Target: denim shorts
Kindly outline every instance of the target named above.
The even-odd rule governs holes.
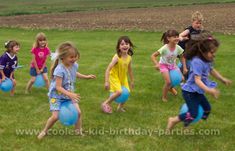
[[[37,76],[36,68],[35,67],[31,67],[30,70],[30,75],[33,76]],[[42,74],[43,73],[47,73],[47,67],[44,67]]]

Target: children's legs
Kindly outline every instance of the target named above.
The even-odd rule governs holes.
[[[189,125],[197,116],[198,115],[198,111],[199,103],[200,103],[198,99],[199,99],[200,94],[196,93],[189,92],[185,91],[182,91],[182,94],[185,101],[188,107],[188,112],[180,115],[180,118],[183,122],[184,120],[184,125],[185,127]]]
[[[13,82],[13,87],[10,93],[11,96],[15,96],[14,95],[16,84],[16,80],[14,78],[12,82]]]
[[[109,104],[119,96],[121,95],[122,91],[117,91],[115,92],[110,96],[108,98],[104,103],[105,104]]]
[[[48,73],[44,73],[42,74],[46,84],[46,88],[49,89],[49,80],[47,74]]]
[[[202,119],[206,120],[208,117],[210,113],[211,109],[210,103],[209,103],[207,99],[204,95],[200,95],[200,97],[198,99],[200,100],[200,104],[202,107],[204,111],[202,118]]]
[[[178,123],[182,121],[180,120],[179,116],[174,116],[176,117],[171,117],[168,119],[167,130],[172,130],[170,129],[174,128],[174,126]]]
[[[122,112],[126,112],[125,107],[124,109],[124,104],[126,103],[119,103],[117,109],[117,111]]]
[[[46,134],[48,131],[55,123],[58,119],[58,111],[53,111],[51,117],[48,119],[46,124],[44,128],[40,133],[38,136],[38,139],[42,139]]]
[[[36,79],[35,75],[34,77],[33,75],[30,80],[28,82],[26,88],[25,93],[29,93],[30,89],[31,91],[32,86],[34,83]]]
[[[78,120],[76,124],[75,125],[75,132],[78,134],[82,135],[82,116],[80,108],[78,104],[76,103],[74,103],[74,105],[76,108],[78,112]]]
[[[170,78],[168,70],[167,72],[162,72],[162,75],[164,79],[165,83],[163,87],[162,94],[162,99],[163,101],[167,101],[167,95],[168,91],[170,88],[171,85]]]

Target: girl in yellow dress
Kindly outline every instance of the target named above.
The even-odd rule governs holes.
[[[113,94],[108,97],[108,99],[103,102],[101,106],[104,113],[112,113],[112,109],[110,105],[112,101],[116,99],[117,97],[121,95],[122,91],[122,86],[126,87],[130,93],[130,89],[131,88],[132,89],[134,85],[134,79],[132,71],[131,63],[133,52],[133,48],[134,46],[129,37],[125,36],[121,36],[118,40],[116,48],[117,53],[115,54],[107,68],[105,74],[105,89],[110,91]],[[118,106],[117,110],[122,112],[126,112],[125,111],[124,107],[123,109],[124,103],[120,103]],[[129,88],[128,79],[128,75],[129,73],[130,81],[130,85],[131,87]]]

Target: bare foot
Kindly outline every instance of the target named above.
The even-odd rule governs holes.
[[[162,101],[164,102],[168,102],[167,98],[162,97]]]
[[[176,124],[180,122],[180,119],[177,117],[179,116],[175,117],[171,117],[168,119],[167,130],[169,130],[173,129],[173,128]]]
[[[122,107],[118,107],[117,110],[117,112],[126,112],[126,109]]]
[[[40,141],[42,139],[46,136],[46,132],[43,131],[41,132],[40,133],[37,137]]]
[[[76,135],[81,136],[85,136],[82,131],[83,130],[76,129],[75,132]]]

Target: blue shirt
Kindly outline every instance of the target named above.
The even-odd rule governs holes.
[[[212,63],[210,62],[206,62],[201,59],[198,57],[194,57],[191,62],[191,67],[189,73],[189,77],[186,83],[182,86],[182,90],[190,92],[196,92],[200,94],[204,94],[205,93],[195,82],[195,76],[200,76],[201,78],[201,80],[207,87],[212,88],[216,87],[217,85],[217,83],[209,80],[209,77],[208,79],[211,69],[212,71]]]
[[[74,84],[76,80],[76,74],[78,70],[78,64],[76,63],[75,62],[71,68],[69,68],[65,67],[62,63],[59,63],[55,69],[53,74],[53,78],[50,84],[49,92],[48,94],[49,98],[64,99],[69,99],[69,97],[63,94],[62,94],[56,90],[56,77],[58,77],[62,78],[62,86],[65,90],[69,91],[74,92]]]

